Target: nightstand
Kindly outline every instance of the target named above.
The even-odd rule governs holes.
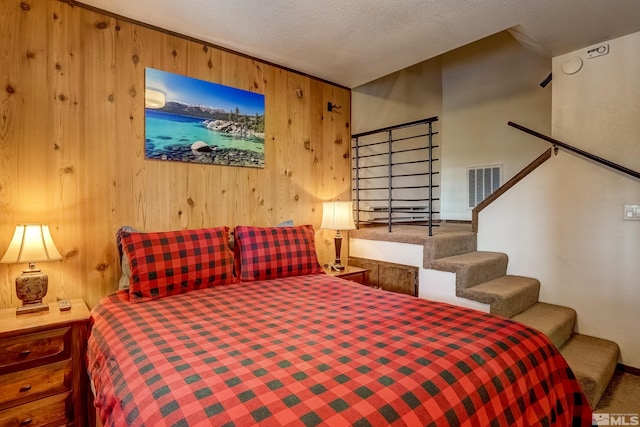
[[[368,285],[368,270],[363,268],[346,265],[344,270],[335,271],[328,267],[323,268],[326,274],[335,277],[339,277],[351,281],[365,285]]]
[[[57,302],[49,303],[49,311],[17,315],[15,307],[0,310],[0,426],[11,425],[19,426],[63,425],[84,426],[86,422],[86,403],[87,386],[84,356],[87,329],[90,312],[82,299],[72,299],[70,311],[59,311]]]

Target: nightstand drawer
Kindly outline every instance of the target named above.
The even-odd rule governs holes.
[[[18,365],[34,365],[40,361],[45,362],[55,360],[55,358],[68,356],[70,352],[68,343],[70,342],[70,328],[59,328],[48,331],[17,336],[5,339],[0,342],[0,373],[7,372],[10,367],[12,371],[24,367]]]
[[[328,275],[332,277],[338,277],[350,281],[365,285],[369,285],[368,281],[368,277],[369,271],[364,268],[356,267],[348,265],[341,270],[336,271],[330,268],[326,267],[324,268],[324,272]]]
[[[61,393],[56,395],[42,399],[16,407],[11,408],[0,412],[0,427],[6,427],[27,426],[31,427],[44,426],[55,426],[66,425],[68,421],[68,409],[70,405],[71,393]]]
[[[71,380],[72,364],[71,359],[37,367],[0,376],[0,409],[3,409],[36,399],[71,390]]]
[[[361,284],[365,284],[365,272],[358,272],[360,273],[346,274],[339,276],[340,278]]]

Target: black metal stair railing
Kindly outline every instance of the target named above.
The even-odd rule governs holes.
[[[558,146],[559,147],[567,150],[582,156],[603,165],[636,178],[640,180],[640,173],[638,172],[588,152],[555,139],[535,131],[513,122],[509,121],[508,125],[520,130],[531,135],[551,143],[557,151]]]
[[[439,120],[435,117],[424,119],[356,134],[352,135],[352,175],[354,202],[354,218],[358,228],[363,224],[386,224],[390,233],[394,224],[408,224],[427,225],[431,236],[435,217],[439,212],[439,197],[434,193],[439,192],[439,185],[433,178],[440,173],[433,165],[440,159],[434,157],[434,150],[439,147],[433,143],[433,137],[439,133],[433,130],[433,123]]]

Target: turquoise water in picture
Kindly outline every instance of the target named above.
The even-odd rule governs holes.
[[[245,137],[209,129],[205,126],[205,119],[162,112],[151,109],[145,109],[145,158],[205,163],[264,167],[264,140],[254,137]],[[196,153],[191,150],[191,145],[198,141],[202,141],[214,151],[210,153]],[[216,161],[216,154],[227,153],[223,159]],[[233,153],[233,157],[229,158],[229,152]]]
[[[186,144],[190,147],[195,141],[202,141],[211,146],[217,146],[223,148],[232,148],[264,153],[264,142],[255,138],[244,138],[207,129],[203,123],[205,119],[185,116],[155,111],[151,109],[146,109],[145,137],[147,142],[151,142],[154,146],[156,151],[160,151],[165,147],[176,144]]]

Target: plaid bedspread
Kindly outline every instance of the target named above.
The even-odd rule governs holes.
[[[252,425],[277,426],[355,425],[360,426],[477,426],[536,425],[591,426],[591,409],[565,361],[548,338],[525,326],[472,310],[373,289],[322,274],[209,288],[138,304],[129,303],[120,293],[106,298],[92,310],[94,322],[87,350],[89,374],[95,386],[95,404],[105,426],[243,426]]]

